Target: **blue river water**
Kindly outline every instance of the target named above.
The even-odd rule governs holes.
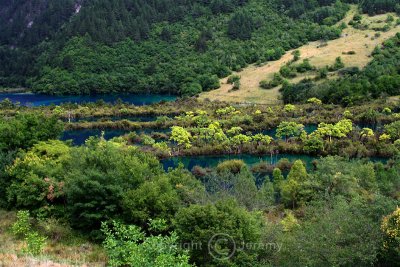
[[[7,98],[8,99],[15,103],[19,102],[21,105],[28,106],[46,106],[54,104],[59,105],[65,103],[84,103],[95,102],[99,100],[102,100],[108,103],[115,103],[119,98],[124,102],[140,106],[143,105],[147,105],[161,102],[162,101],[174,101],[177,97],[173,96],[163,95],[142,95],[130,94],[122,95],[124,94],[113,95],[77,96],[55,96],[38,94],[28,93],[0,93],[0,101],[1,101]]]

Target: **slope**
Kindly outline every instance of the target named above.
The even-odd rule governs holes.
[[[344,30],[341,37],[335,40],[331,40],[326,43],[319,41],[310,43],[299,48],[302,59],[309,59],[310,63],[317,68],[321,68],[334,63],[336,58],[340,56],[346,67],[357,67],[362,68],[366,66],[371,59],[370,55],[376,46],[381,44],[385,40],[395,35],[399,30],[399,26],[394,26],[388,31],[378,33],[373,29],[361,30],[350,26]],[[221,86],[219,89],[201,94],[200,99],[218,100],[232,102],[248,102],[262,104],[272,104],[280,102],[280,98],[279,87],[268,90],[262,89],[259,85],[260,81],[265,79],[272,80],[273,74],[279,72],[280,68],[293,59],[292,50],[286,53],[282,58],[276,61],[270,62],[262,66],[252,65],[237,73],[241,78],[241,89],[236,91],[231,91],[232,85],[227,83],[227,78],[221,79]],[[370,28],[383,26],[388,14],[383,14],[374,16],[364,15],[363,24],[370,24]],[[347,24],[351,21],[357,10],[357,6],[352,6],[352,8],[342,22]],[[312,73],[299,76],[289,81],[296,82],[308,77],[313,77],[316,75]],[[342,54],[350,51],[354,51],[354,55]],[[395,18],[399,18],[393,13],[388,13]],[[329,77],[335,77],[334,73]]]

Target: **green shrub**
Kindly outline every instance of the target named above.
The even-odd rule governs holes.
[[[297,75],[293,66],[283,65],[285,66],[282,66],[279,72],[283,77],[288,78],[295,78]]]
[[[279,73],[275,73],[272,80],[271,81],[263,80],[259,84],[261,88],[266,89],[271,89],[280,85],[284,80],[280,74]]]
[[[227,83],[229,84],[233,84],[238,81],[240,81],[241,77],[238,75],[232,75],[228,77]]]
[[[334,65],[331,66],[327,69],[330,71],[336,71],[340,69],[344,68],[345,65],[344,64],[341,58],[342,57],[337,57],[335,60],[335,61]]]
[[[46,245],[46,242],[47,238],[43,236],[42,236],[37,232],[33,231],[27,233],[25,238],[26,244],[26,248],[23,249],[23,252],[30,254],[37,255],[41,253]]]
[[[240,89],[241,85],[240,80],[236,81],[235,81],[231,90],[234,91],[236,91]]]
[[[193,83],[188,83],[184,85],[183,86],[181,90],[181,94],[184,96],[193,96],[198,94],[202,92],[202,87],[199,83],[195,82],[191,82]]]
[[[192,266],[188,263],[189,258],[186,251],[181,249],[178,245],[178,237],[174,232],[167,236],[163,236],[159,235],[155,236],[146,236],[139,227],[132,225],[124,225],[114,221],[109,225],[102,222],[102,231],[105,237],[103,244],[108,256],[108,266],[116,267],[119,266],[165,266],[171,267],[173,266],[188,267]],[[150,222],[150,228],[156,231],[163,231],[165,222],[161,220],[155,220]]]
[[[247,165],[241,160],[228,160],[218,164],[217,169],[218,172],[221,173],[226,171],[232,173],[236,174],[240,172],[243,167]]]
[[[296,68],[297,72],[302,73],[304,73],[308,71],[312,71],[316,69],[315,67],[311,65],[310,61],[308,59],[304,59],[302,63],[296,66]]]
[[[12,225],[11,230],[13,234],[20,238],[24,238],[26,245],[21,251],[28,254],[37,255],[41,253],[46,245],[47,238],[41,235],[38,232],[31,230],[30,215],[29,211],[17,211],[17,221]]]
[[[12,225],[11,230],[14,235],[18,237],[23,237],[31,230],[30,219],[30,215],[29,211],[23,210],[17,212],[17,221]]]

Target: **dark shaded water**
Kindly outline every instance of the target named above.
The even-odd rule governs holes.
[[[61,140],[64,141],[68,140],[72,140],[73,144],[76,145],[80,145],[84,144],[87,139],[91,136],[95,136],[100,137],[101,133],[104,130],[96,129],[85,129],[81,130],[76,130],[64,131]],[[109,140],[115,137],[121,136],[131,131],[115,129],[117,130],[108,130],[104,131],[104,139]]]
[[[137,122],[152,122],[157,120],[157,116],[107,116],[103,116],[101,117],[87,117],[73,118],[69,121],[72,122],[80,122],[84,121],[88,122],[103,121],[116,121],[125,120]],[[67,118],[63,119],[66,122],[70,120],[66,119]]]
[[[216,167],[220,163],[227,160],[240,159],[244,161],[247,165],[251,166],[261,162],[261,161],[265,162],[269,164],[276,164],[280,159],[286,158],[290,161],[294,161],[299,159],[306,163],[307,167],[311,168],[313,160],[320,158],[316,157],[305,155],[280,154],[271,156],[269,155],[262,156],[254,155],[243,154],[241,155],[227,155],[205,156],[191,156],[177,157],[166,159],[161,161],[165,170],[168,170],[168,168],[176,168],[181,162],[184,166],[184,167],[190,170],[195,166],[207,167],[208,168]]]
[[[112,95],[80,96],[56,96],[44,95],[28,93],[0,93],[0,101],[1,101],[7,98],[15,103],[18,102],[22,105],[29,106],[46,106],[54,104],[59,105],[65,103],[83,103],[94,102],[102,100],[108,103],[115,103],[119,98],[124,102],[140,106],[143,105],[147,105],[164,101],[173,101],[177,98],[175,96],[159,95],[142,95],[130,94],[122,95],[124,94]]]
[[[319,159],[320,157],[301,154],[296,155],[292,154],[280,154],[272,156],[268,155],[261,156],[255,155],[241,154],[243,155],[226,155],[204,156],[189,156],[177,157],[161,160],[161,162],[165,170],[178,167],[179,164],[183,164],[183,166],[189,170],[192,170],[194,166],[200,166],[204,168],[211,168],[215,167],[220,163],[227,160],[238,159],[242,160],[250,167],[258,163],[263,162],[273,165],[279,162],[279,160],[286,158],[291,162],[293,162],[297,160],[301,160],[305,163],[307,168],[310,169],[313,167],[313,161]],[[373,157],[369,159],[373,162],[378,162],[387,163],[388,159],[384,158]]]
[[[64,141],[68,140],[72,140],[74,145],[80,145],[84,144],[87,139],[91,136],[95,136],[100,137],[102,131],[104,131],[104,138],[107,140],[124,135],[131,132],[135,132],[139,134],[142,133],[149,134],[153,132],[167,133],[171,130],[169,128],[165,129],[146,128],[146,129],[131,130],[113,129],[86,129],[72,130],[64,131],[61,140]]]

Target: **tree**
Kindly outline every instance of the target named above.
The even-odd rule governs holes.
[[[291,204],[293,208],[301,202],[305,202],[307,195],[306,189],[307,185],[308,175],[304,165],[301,160],[294,161],[294,163],[289,173],[286,181],[282,184],[281,191],[283,201],[287,204]]]
[[[375,135],[372,129],[368,128],[363,128],[361,132],[360,133],[360,138],[363,140],[368,140],[374,137]]]
[[[246,248],[242,250],[235,249],[235,244],[246,244],[259,242],[262,220],[257,214],[251,213],[242,208],[232,199],[218,201],[215,205],[193,205],[179,210],[175,217],[175,225],[176,231],[180,239],[181,244],[202,244],[201,246],[191,250],[190,255],[191,260],[197,265],[201,266],[205,264],[228,266],[234,264],[241,266],[254,262],[256,258],[255,251],[251,248]],[[217,257],[213,257],[216,249],[218,253]],[[210,251],[207,244],[210,244]],[[232,251],[236,253],[231,255]]]
[[[179,208],[181,204],[178,194],[167,176],[162,176],[153,179],[150,181],[146,181],[137,188],[129,190],[123,197],[123,209],[130,221],[138,225],[145,226],[150,219],[162,219],[169,223],[171,219]]]
[[[0,207],[4,209],[5,208],[7,207],[7,191],[9,186],[10,186],[14,179],[6,170],[7,166],[12,166],[13,163],[16,157],[16,152],[12,151],[13,152],[4,152],[0,151]]]
[[[304,142],[304,146],[303,148],[305,153],[318,153],[322,151],[324,151],[324,141],[318,136],[314,134],[311,134]]]
[[[254,142],[257,142],[258,146],[265,145],[269,145],[272,141],[273,140],[270,136],[262,134],[257,134],[252,137],[252,138]]]
[[[277,128],[276,136],[279,138],[280,138],[284,137],[287,142],[288,137],[299,137],[302,132],[304,128],[304,125],[296,123],[297,122],[292,122],[282,121]]]
[[[220,125],[217,121],[210,124],[209,124],[207,128],[199,128],[199,138],[207,143],[220,144],[221,144],[228,140],[228,138],[225,134]]]
[[[232,137],[239,134],[244,130],[240,127],[234,126],[236,127],[233,127],[226,132],[228,136]]]
[[[379,141],[386,142],[390,141],[391,140],[391,136],[385,133],[381,134],[379,137]]]
[[[291,104],[286,104],[284,107],[284,111],[288,113],[294,112],[296,110],[296,106]]]
[[[100,233],[100,225],[102,221],[117,219],[121,219],[123,212],[123,199],[128,192],[137,188],[146,181],[151,181],[160,175],[162,171],[158,161],[152,156],[144,154],[136,149],[125,144],[118,143],[91,138],[86,142],[85,146],[73,148],[67,164],[65,174],[65,185],[63,189],[67,205],[67,216],[73,228],[90,233],[92,238],[98,238]]]
[[[0,119],[0,150],[6,151],[15,150],[20,148],[24,149],[29,148],[40,141],[46,141],[50,139],[58,139],[63,131],[63,123],[55,116],[48,117],[42,114],[32,113],[22,113],[16,114],[16,116],[10,119]]]
[[[291,210],[285,210],[285,216],[280,223],[281,223],[284,232],[288,232],[296,230],[296,228],[300,227],[300,224],[299,224],[297,219]]]
[[[330,156],[319,160],[317,169],[313,174],[313,180],[318,186],[314,188],[318,193],[317,195],[325,196],[332,195],[340,195],[349,199],[351,198],[355,198],[360,195],[366,194],[366,192],[376,192],[378,188],[376,176],[374,169],[374,165],[371,163],[366,164],[361,161],[352,161],[350,162],[343,158]]]
[[[280,195],[282,183],[284,182],[284,178],[280,169],[278,168],[274,168],[273,173],[273,184],[275,192],[279,195]]]
[[[400,209],[398,206],[397,209],[390,214],[384,217],[381,224],[381,229],[384,235],[384,244],[383,248],[386,260],[389,265],[397,263],[400,259]]]
[[[53,215],[58,216],[64,213],[63,201],[65,196],[63,188],[65,171],[64,167],[70,159],[70,154],[71,148],[61,141],[52,140],[54,141],[40,142],[35,145],[28,151],[19,155],[7,170],[11,182],[7,189],[7,199],[8,205],[18,209],[29,209],[32,213],[36,215],[40,213],[49,216]]]
[[[179,147],[184,147],[182,148],[188,149],[192,146],[191,143],[191,137],[192,139],[191,133],[186,130],[182,127],[178,126],[173,126],[171,129],[171,135],[170,140],[171,140],[177,143]]]
[[[253,200],[257,199],[257,195],[258,191],[255,182],[255,180],[252,174],[247,168],[248,167],[243,167],[239,173],[235,175],[235,179],[233,185],[233,194],[238,203],[243,206],[250,210],[257,208],[257,203]]]
[[[242,146],[251,142],[252,138],[249,136],[241,134],[239,134],[232,137],[231,137],[229,141],[231,145],[237,149],[237,153],[240,154],[242,147]]]
[[[301,55],[300,51],[298,50],[296,50],[292,52],[293,58],[293,60],[291,61],[295,62],[299,60]]]
[[[259,209],[264,209],[269,207],[275,204],[275,194],[274,187],[273,183],[270,182],[269,178],[267,178],[262,185],[257,194],[258,206]]]
[[[400,121],[396,121],[396,122],[391,123],[387,125],[385,125],[385,132],[394,140],[399,139],[400,137]]]
[[[201,93],[202,91],[202,87],[199,83],[195,82],[190,83],[184,84],[181,90],[181,94],[184,96],[193,96]]]
[[[332,71],[336,71],[340,69],[344,68],[345,65],[344,64],[341,57],[337,57],[335,60],[335,61],[334,65],[329,67],[329,70]]]
[[[321,123],[319,124],[318,128],[313,134],[322,138],[327,137],[329,138],[329,142],[331,142],[333,137],[340,138],[346,137],[353,129],[353,125],[351,120],[347,119],[343,119],[334,125],[333,124]]]
[[[379,232],[379,225],[361,211],[354,207],[354,203],[348,203],[345,199],[337,198],[326,203],[322,202],[310,207],[306,208],[306,216],[300,226],[282,236],[279,242],[283,243],[281,252],[280,252],[276,266],[350,266],[355,264],[364,266],[375,265],[381,243],[381,235]]]
[[[228,24],[228,35],[233,39],[237,39],[246,40],[251,38],[252,34],[252,33],[255,28],[253,17],[249,12],[245,12],[241,10],[240,11],[235,13],[232,17]]]

